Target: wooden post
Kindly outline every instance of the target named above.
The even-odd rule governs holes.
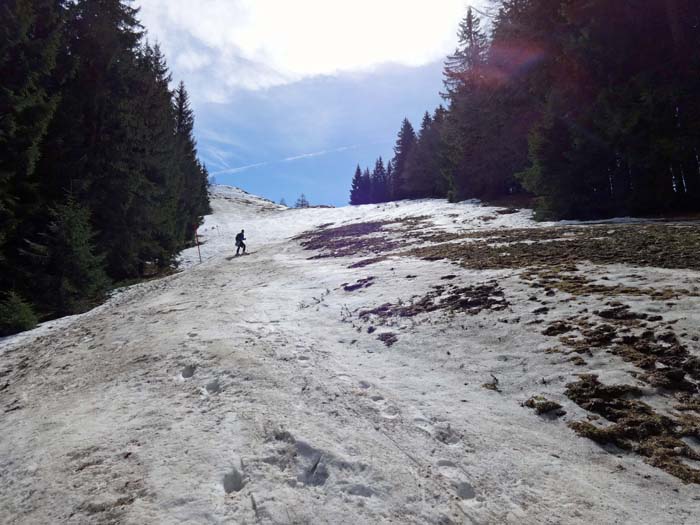
[[[197,229],[198,229],[195,225],[195,238],[198,250],[198,252],[200,263],[202,263],[202,260],[200,247],[199,243]]]

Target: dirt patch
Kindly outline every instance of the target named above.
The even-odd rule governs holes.
[[[615,301],[606,303],[606,308],[592,312],[597,317],[577,316],[552,322],[542,333],[548,336],[559,336],[560,342],[579,354],[591,355],[595,350],[604,349],[641,369],[640,373],[633,373],[634,377],[651,385],[675,393],[687,392],[696,395],[700,378],[700,358],[694,356],[669,327],[659,324],[664,318],[634,311],[627,305]]]
[[[620,448],[643,456],[646,462],[665,471],[687,483],[700,483],[700,470],[688,466],[684,460],[700,460],[700,455],[682,439],[687,438],[700,438],[700,418],[686,415],[676,418],[661,414],[645,403],[633,398],[642,395],[637,387],[626,385],[617,385],[607,386],[600,383],[596,375],[581,375],[579,382],[567,384],[566,395],[582,408],[606,419],[610,424],[602,426],[586,421],[574,421],[568,425],[579,435],[603,444],[612,444]]]
[[[647,225],[607,225],[500,230],[472,232],[461,237],[474,239],[467,243],[454,243],[414,248],[407,254],[429,260],[447,259],[456,261],[466,268],[479,269],[494,269],[540,267],[553,267],[587,261],[597,264],[623,263],[640,266],[650,266],[662,268],[700,270],[700,229],[699,225],[669,224]]]
[[[387,235],[375,235],[384,231],[386,226],[394,223],[390,221],[377,221],[373,222],[359,223],[336,227],[329,227],[304,233],[296,237],[295,240],[300,240],[302,245],[305,249],[322,252],[310,258],[314,259],[334,257],[344,257],[367,253],[377,254],[392,251],[402,245],[399,241],[389,239]]]
[[[389,332],[388,332],[377,335],[377,339],[381,341],[388,347],[390,347],[397,342],[398,342],[398,338],[396,334]]]
[[[310,258],[315,259],[334,257],[346,257],[361,254],[385,254],[410,245],[412,240],[420,241],[425,230],[434,226],[427,216],[416,216],[390,220],[358,223],[335,227],[325,227],[303,233],[294,238],[306,249],[321,252]]]
[[[523,403],[523,406],[533,409],[537,415],[550,415],[556,417],[560,417],[566,414],[566,411],[562,410],[562,405],[556,402],[547,399],[542,396],[534,396]]]
[[[568,323],[563,321],[554,321],[545,328],[542,332],[543,335],[548,336],[556,336],[564,334],[570,332],[575,328]]]
[[[363,279],[360,279],[353,284],[348,284],[346,283],[342,285],[344,291],[348,292],[352,292],[361,289],[371,287],[374,283],[374,277],[371,276]]]
[[[458,287],[454,285],[444,285],[434,286],[432,290],[419,299],[405,304],[401,303],[397,304],[386,303],[376,308],[359,311],[359,317],[363,320],[368,320],[374,316],[384,319],[391,317],[413,317],[420,314],[443,310],[447,310],[451,312],[464,312],[470,315],[475,315],[485,310],[498,311],[506,309],[509,304],[505,298],[504,291],[494,282],[479,285],[463,287]]]
[[[655,288],[636,287],[619,284],[603,284],[595,282],[584,275],[577,274],[578,270],[576,266],[560,266],[552,268],[541,268],[529,269],[520,275],[522,279],[528,282],[532,288],[543,289],[546,293],[551,295],[554,290],[569,294],[575,297],[593,295],[605,297],[617,297],[622,295],[633,296],[645,296],[658,301],[666,301],[683,296],[699,296],[698,290],[693,291],[685,289]]]
[[[500,393],[502,392],[499,387],[499,381],[497,377],[493,375],[492,376],[492,380],[481,385],[482,387],[483,388],[494,391]]]
[[[378,256],[380,257],[375,257],[359,261],[348,266],[349,269],[353,269],[362,268],[374,264],[384,261],[389,258],[385,256]]]
[[[622,338],[622,343],[613,347],[612,352],[627,361],[646,371],[640,378],[654,385],[674,391],[684,391],[697,392],[698,386],[684,379],[686,374],[695,381],[700,381],[700,358],[691,354],[686,346],[682,344],[676,335],[671,331],[664,331],[660,333],[654,330],[646,330],[638,335],[627,335]]]

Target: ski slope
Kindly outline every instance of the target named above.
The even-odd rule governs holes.
[[[181,273],[121,290],[102,306],[86,314],[49,323],[32,332],[0,340],[0,473],[0,520],[4,523],[150,523],[507,524],[612,523],[692,524],[700,513],[700,491],[629,453],[607,449],[577,436],[565,423],[588,414],[561,393],[580,371],[558,354],[547,353],[554,343],[533,324],[532,292],[517,269],[470,270],[446,261],[429,261],[393,253],[369,266],[348,267],[368,256],[316,258],[293,237],[316,228],[429,216],[431,233],[456,233],[546,227],[533,222],[527,209],[505,215],[473,202],[454,204],[430,200],[339,208],[287,209],[234,188],[215,187],[212,196],[213,213],[200,228],[202,264],[195,247],[181,254]],[[386,304],[410,304],[445,281],[467,288],[495,282],[504,291],[508,306],[469,314],[434,311],[411,317],[379,318],[362,312]],[[660,287],[689,286],[698,282],[697,271],[634,268],[635,275]],[[607,382],[629,383],[632,366],[610,355],[595,355],[586,368]],[[700,326],[697,297],[678,297],[671,315],[680,330],[694,336]],[[560,403],[568,413],[562,418],[543,418],[521,404],[537,394]],[[554,296],[548,305],[551,318],[570,315],[573,307],[567,296]],[[250,256],[235,258],[234,235],[245,228]],[[644,297],[630,297],[635,310],[657,312],[660,306]],[[629,267],[610,265],[604,272],[622,282],[631,279]],[[598,308],[597,299],[586,296],[575,307]],[[410,222],[401,237],[415,243]],[[591,265],[588,275],[604,271]]]

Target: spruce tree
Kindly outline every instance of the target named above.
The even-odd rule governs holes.
[[[485,65],[488,48],[488,39],[480,27],[480,21],[471,7],[468,7],[467,13],[459,25],[458,38],[458,46],[454,53],[448,56],[445,63],[443,73],[443,81],[445,90],[443,96],[447,99],[452,100],[461,91],[478,80],[481,74],[481,68]]]
[[[361,204],[367,204],[371,203],[371,195],[372,179],[370,169],[366,167],[362,174],[360,181],[360,191],[362,196],[362,200]]]
[[[415,145],[409,154],[404,175],[404,192],[408,198],[425,198],[443,196],[439,194],[441,184],[440,177],[441,140],[437,124],[433,120],[430,114],[426,112],[423,118],[420,131]]]
[[[394,175],[393,162],[391,159],[387,161],[386,168],[386,173],[385,196],[385,202],[391,201],[391,189],[393,186],[393,177]]]
[[[358,163],[356,168],[355,173],[353,177],[351,185],[350,198],[350,205],[356,205],[363,204],[364,198],[362,194],[362,171]]]
[[[0,298],[0,337],[8,336],[23,331],[32,329],[38,324],[38,319],[30,304],[23,299],[20,295],[12,291]]]
[[[41,293],[45,294],[43,304],[49,308],[51,314],[62,316],[84,312],[102,299],[109,283],[104,271],[104,257],[96,254],[94,242],[94,235],[90,222],[90,212],[84,207],[79,205],[73,198],[69,198],[66,203],[58,205],[50,210],[51,221],[42,237],[42,243],[30,243],[30,249],[34,258],[42,268],[44,274],[40,277]]]
[[[23,243],[22,237],[28,229],[34,215],[42,212],[44,199],[38,187],[36,167],[41,155],[41,145],[56,108],[59,97],[57,87],[63,75],[57,68],[63,45],[63,28],[65,12],[62,0],[15,0],[0,3],[0,290],[7,290],[19,285],[17,267],[21,265],[18,251]]]
[[[297,200],[295,204],[295,208],[306,208],[310,207],[309,201],[307,200],[306,195],[302,193]]]
[[[374,169],[371,174],[370,187],[370,192],[369,203],[380,203],[387,202],[388,198],[388,181],[386,169],[382,157],[379,157],[376,162]]]
[[[141,162],[139,168],[143,173],[142,193],[134,198],[130,215],[135,218],[133,227],[138,239],[138,273],[143,275],[148,264],[163,268],[174,264],[174,258],[184,241],[178,231],[178,204],[180,195],[184,190],[182,178],[177,163],[177,149],[173,134],[174,110],[171,103],[172,95],[169,86],[171,79],[165,60],[158,46],[144,45],[137,57],[137,75],[134,80],[139,86],[138,91],[142,94],[132,102],[138,117],[130,121],[129,134],[139,138],[141,142]]]
[[[40,168],[43,190],[50,202],[60,203],[67,191],[90,210],[97,234],[96,242],[104,251],[109,272],[117,279],[138,276],[140,266],[139,213],[133,213],[136,201],[148,198],[149,183],[145,173],[143,149],[145,137],[138,135],[137,130],[146,128],[138,123],[143,119],[137,102],[143,94],[138,61],[143,30],[136,19],[137,10],[121,0],[79,0],[70,6],[68,26],[68,47],[76,65],[75,71],[63,87],[61,99],[45,143]]]
[[[408,197],[405,190],[405,173],[407,162],[412,150],[416,143],[416,137],[414,129],[408,119],[404,119],[394,149],[394,158],[392,162],[393,168],[390,191],[390,200],[400,200]]]
[[[197,156],[196,141],[194,137],[194,114],[191,108],[187,91],[183,82],[180,83],[174,94],[175,130],[177,145],[177,161],[179,173],[182,180],[182,188],[178,210],[180,238],[184,241],[193,239],[194,231],[201,222],[204,215],[210,213],[208,194],[208,176],[206,168],[198,161]]]
[[[173,97],[167,65],[159,47],[144,44],[136,10],[130,0],[14,0],[0,3],[0,220],[0,293],[13,291],[13,305],[28,299],[42,316],[82,310],[100,297],[102,258],[93,254],[102,253],[109,276],[115,280],[144,275],[149,267],[173,265],[176,252],[186,244],[203,215],[209,212],[207,168],[197,160],[193,130],[194,120],[183,85]]]

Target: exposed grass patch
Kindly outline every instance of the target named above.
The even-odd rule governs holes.
[[[642,393],[637,387],[626,385],[617,385],[607,386],[600,383],[596,375],[581,375],[579,382],[567,384],[566,395],[582,408],[601,416],[613,424],[599,426],[586,421],[574,421],[568,425],[579,435],[603,444],[613,444],[620,448],[643,456],[646,462],[665,471],[687,483],[700,483],[700,470],[688,466],[683,460],[700,460],[700,454],[688,445],[682,438],[700,438],[700,418],[686,415],[679,418],[670,417],[659,413],[647,404],[631,397],[639,397]]]
[[[560,417],[566,414],[559,403],[547,399],[542,396],[534,396],[523,403],[523,406],[533,409],[537,415],[550,415],[556,417]]]
[[[381,341],[388,347],[390,347],[398,341],[398,337],[394,333],[388,332],[378,334],[377,339]]]
[[[576,227],[562,227],[498,230],[471,232],[461,237],[474,239],[467,243],[454,243],[414,248],[407,253],[428,260],[448,259],[456,261],[465,267],[475,269],[494,269],[540,267],[557,267],[587,261],[597,264],[622,263],[663,268],[700,270],[700,228],[696,225],[660,224],[643,225],[591,225]]]
[[[663,288],[653,288],[637,287],[619,284],[604,284],[596,283],[584,275],[573,273],[578,271],[576,266],[567,265],[548,268],[527,269],[521,276],[522,279],[529,282],[531,287],[543,290],[547,293],[557,290],[575,297],[593,295],[613,298],[623,295],[641,297],[647,297],[657,301],[666,301],[684,296],[700,296],[700,290],[695,290]]]
[[[374,284],[374,277],[371,276],[366,278],[360,279],[353,284],[346,283],[342,285],[344,291],[349,292],[364,288],[368,288]]]
[[[458,287],[454,285],[446,285],[434,286],[432,290],[419,299],[408,303],[391,304],[387,303],[375,308],[358,312],[360,319],[367,320],[374,316],[384,319],[391,317],[413,317],[420,314],[443,310],[454,312],[464,312],[471,315],[475,315],[485,310],[499,311],[509,307],[502,289],[494,282],[479,285],[463,287]]]
[[[349,269],[354,269],[361,268],[384,261],[389,258],[385,256],[378,256],[380,257],[375,257],[359,261],[348,266]]]
[[[493,375],[492,376],[492,380],[481,385],[482,387],[483,388],[494,391],[500,393],[502,392],[499,387],[499,381],[497,377]]]
[[[336,227],[329,227],[304,233],[294,238],[301,241],[301,244],[305,249],[322,252],[310,258],[313,259],[335,257],[344,257],[367,253],[378,254],[391,251],[402,245],[399,241],[389,239],[386,235],[381,236],[376,234],[383,231],[386,226],[393,223],[392,221],[376,221],[374,222],[359,223]]]

